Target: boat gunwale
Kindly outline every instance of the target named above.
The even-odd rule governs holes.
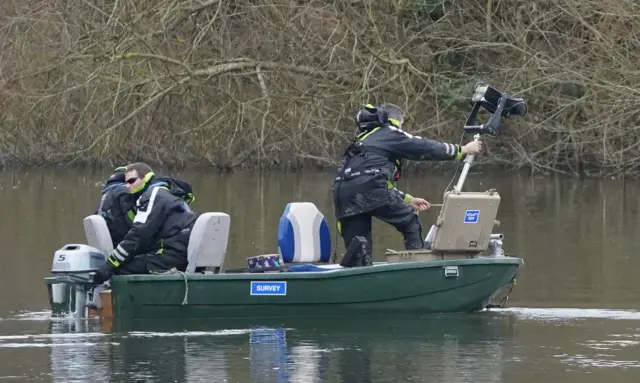
[[[488,257],[481,257],[469,259],[434,260],[397,262],[392,263],[380,262],[371,266],[361,267],[339,268],[323,271],[310,271],[296,272],[292,271],[257,273],[219,273],[215,274],[187,273],[178,272],[170,274],[148,274],[126,275],[116,275],[111,278],[111,284],[132,283],[148,283],[176,281],[199,281],[215,280],[219,281],[228,280],[284,280],[307,279],[329,279],[366,274],[375,274],[385,272],[451,266],[468,266],[494,264],[513,265],[521,266],[524,262],[522,258],[507,256],[498,258]],[[44,278],[46,283],[57,283],[55,275]]]

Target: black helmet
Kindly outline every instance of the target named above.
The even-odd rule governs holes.
[[[388,123],[387,114],[386,112],[370,104],[367,104],[357,113],[356,118],[356,124],[360,132],[370,131],[370,130]]]
[[[108,178],[103,187],[103,189],[105,189],[110,186],[116,184],[124,184],[125,182],[125,175],[126,167],[117,167]]]
[[[400,107],[394,104],[387,103],[378,107],[378,110],[384,111],[387,116],[388,122],[395,127],[400,128],[404,121],[404,113]]]

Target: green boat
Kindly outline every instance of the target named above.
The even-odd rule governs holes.
[[[279,223],[277,253],[249,257],[246,269],[224,270],[231,216],[221,212],[201,213],[193,228],[188,249],[188,266],[186,271],[161,274],[115,276],[106,285],[92,285],[92,273],[104,263],[113,248],[104,218],[97,215],[88,216],[83,220],[87,244],[69,244],[55,252],[50,276],[45,278],[53,315],[94,316],[117,319],[194,318],[301,318],[358,315],[416,314],[470,312],[484,309],[511,287],[523,262],[522,258],[506,256],[502,248],[503,235],[493,231],[500,201],[500,194],[494,189],[481,192],[461,192],[462,186],[474,157],[467,156],[460,178],[453,189],[445,193],[439,216],[426,237],[426,249],[411,251],[385,251],[386,262],[371,262],[366,249],[367,241],[359,237],[340,259],[331,259],[331,234],[324,216],[312,202],[295,202],[287,204]],[[519,108],[524,102],[499,93],[495,96],[493,88],[480,85],[474,97],[475,106],[464,128],[478,140],[484,134],[497,135],[500,118],[510,114],[524,114]],[[476,126],[474,118],[481,106],[492,113],[488,123]]]

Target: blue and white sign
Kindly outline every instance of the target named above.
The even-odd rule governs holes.
[[[464,219],[464,223],[477,223],[479,218],[479,215],[480,211],[478,210],[466,210]]]
[[[287,281],[251,281],[250,291],[250,295],[280,296],[285,296],[287,292]]]

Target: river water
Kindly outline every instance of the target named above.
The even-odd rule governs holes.
[[[526,259],[506,308],[466,315],[434,315],[421,318],[380,318],[281,322],[157,321],[142,323],[127,331],[115,332],[95,321],[52,320],[47,310],[47,293],[42,279],[49,273],[53,252],[67,243],[83,243],[82,218],[94,209],[105,172],[67,171],[0,172],[0,242],[2,246],[0,277],[0,381],[111,382],[418,382],[568,382],[637,381],[640,364],[639,280],[634,276],[640,268],[637,250],[640,246],[639,184],[631,182],[539,178],[515,173],[498,175],[471,174],[464,189],[497,189],[503,197],[498,215],[507,253]],[[193,207],[198,211],[225,211],[233,217],[226,267],[244,267],[248,256],[276,251],[277,224],[287,201],[314,201],[333,227],[329,173],[245,173],[223,174],[191,171],[176,175],[193,183],[197,198]],[[452,174],[441,171],[439,175],[408,175],[399,188],[437,203]],[[402,240],[396,230],[380,222],[374,222],[374,245],[380,261],[385,248],[401,249]],[[438,211],[421,213],[424,226],[432,224]]]

